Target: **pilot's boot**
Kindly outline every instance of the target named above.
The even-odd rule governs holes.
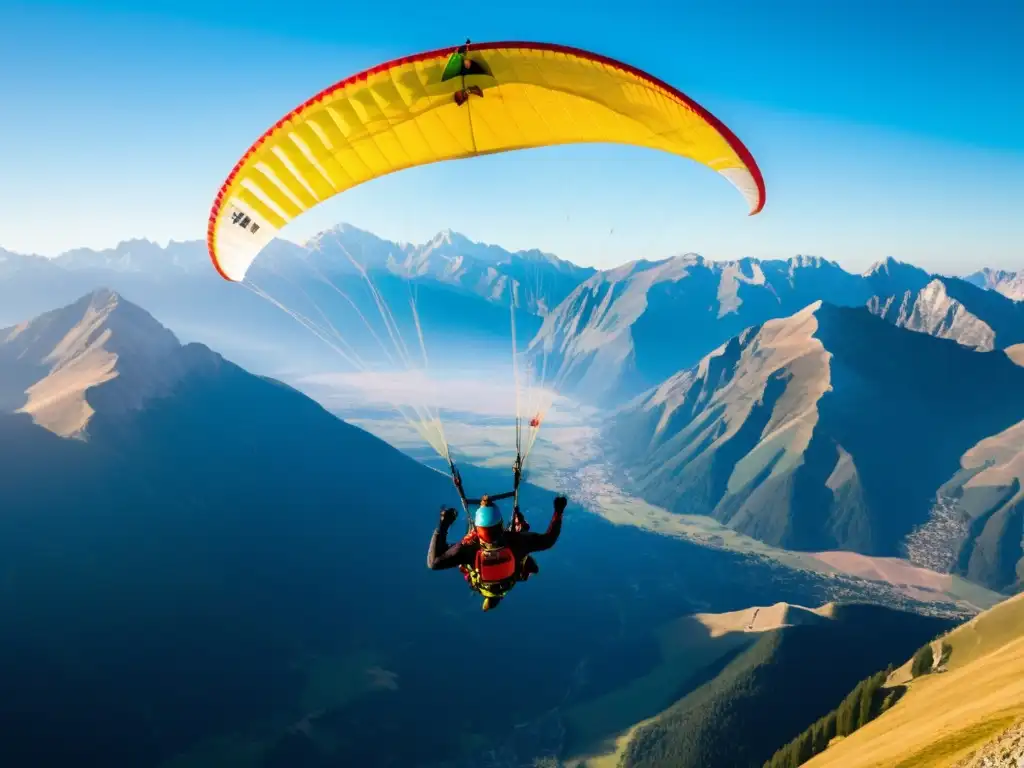
[[[495,597],[487,597],[483,599],[482,610],[485,611],[489,611],[497,607],[501,600],[501,598]]]

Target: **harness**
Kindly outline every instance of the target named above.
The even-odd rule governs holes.
[[[518,581],[526,556],[518,562],[510,547],[506,545],[491,545],[481,540],[474,531],[466,535],[462,541],[464,545],[476,543],[480,546],[476,553],[473,566],[460,566],[460,570],[472,589],[485,597],[502,598],[513,588]]]

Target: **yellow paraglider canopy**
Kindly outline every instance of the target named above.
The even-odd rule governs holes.
[[[447,160],[550,145],[599,142],[642,146],[695,160],[728,178],[748,200],[751,215],[761,211],[765,198],[764,180],[751,154],[725,125],[674,87],[628,65],[593,53],[557,45],[529,42],[493,42],[427,52],[385,63],[336,83],[286,115],[250,148],[225,181],[211,209],[207,244],[215,267],[226,280],[241,281],[259,253],[288,222],[321,202],[366,181],[406,168]]]

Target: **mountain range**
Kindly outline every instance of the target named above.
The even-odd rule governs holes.
[[[421,245],[389,241],[345,223],[317,234],[301,246],[277,239],[253,266],[254,274],[291,270],[290,278],[300,275],[300,261],[315,260],[319,271],[327,275],[356,273],[361,267],[370,272],[387,272],[410,279],[428,279],[455,286],[507,307],[513,290],[523,311],[544,316],[595,269],[578,266],[538,250],[510,252],[498,246],[478,243],[448,229]],[[72,249],[50,259],[0,250],[0,277],[10,277],[22,270],[55,276],[58,270],[74,273],[134,274],[155,277],[198,275],[208,278],[211,267],[205,241],[172,241],[164,248],[151,241],[135,239],[119,243],[116,247],[99,251],[86,248]]]
[[[385,606],[397,582],[416,595],[427,533],[417,521],[451,492],[448,480],[329,413],[288,386],[249,374],[200,344],[183,345],[147,313],[110,291],[101,291],[0,333],[0,465],[3,469],[2,507],[3,611],[14,620],[0,642],[0,664],[12,705],[0,714],[5,764],[60,765],[85,762],[149,765],[210,734],[243,726],[255,716],[291,708],[310,662],[328,646],[342,655],[393,631]],[[397,554],[383,579],[364,579],[379,567],[380,523],[390,516],[389,547]],[[404,477],[404,498],[388,498],[395,476]],[[431,589],[415,602],[431,613]],[[364,684],[356,667],[356,690]]]
[[[350,270],[351,259],[370,271],[385,271],[417,282],[427,278],[455,287],[507,307],[514,292],[521,310],[544,317],[582,281],[594,273],[595,269],[581,267],[539,250],[510,252],[498,246],[474,242],[456,232],[446,229],[424,244],[393,243],[348,225],[343,224],[317,235],[304,245],[306,250],[325,266],[325,272]]]
[[[939,570],[957,572],[996,589],[1018,589],[1024,566],[1021,494],[1024,416],[1022,347],[1001,350],[977,348],[889,323],[865,308],[838,307],[818,301],[789,317],[754,325],[617,411],[605,430],[607,456],[625,486],[651,502],[680,513],[710,515],[748,535],[791,550],[850,550],[870,555],[905,556]]]
[[[0,670],[10,706],[0,708],[0,762],[7,765],[117,764],[127,766],[243,765],[256,767],[364,765],[481,768],[497,756],[509,766],[591,748],[638,721],[656,714],[715,672],[714,660],[733,645],[713,638],[703,665],[658,643],[659,632],[682,616],[784,601],[817,605],[855,584],[635,529],[619,528],[571,507],[557,548],[537,556],[542,570],[495,612],[485,614],[456,571],[435,574],[425,567],[426,548],[441,505],[456,502],[450,480],[332,414],[280,381],[251,374],[199,342],[184,344],[143,309],[105,288],[0,331],[0,563],[0,611],[11,620],[0,637]],[[456,672],[488,661],[515,659],[517,684],[501,697],[499,718],[492,707],[465,707],[467,684]],[[536,529],[545,526],[553,494],[525,485],[520,503]],[[432,709],[458,714],[449,722],[424,729],[423,713]],[[466,482],[476,488],[491,471],[465,467]]]
[[[516,295],[518,334],[526,341],[535,334],[541,318],[594,270],[576,266],[537,250],[512,253],[498,247],[475,243],[448,230],[422,245],[390,242],[345,224],[319,234],[302,247],[280,239],[270,244],[249,273],[248,284],[319,327],[330,343],[348,350],[353,348],[372,362],[394,353],[379,304],[384,302],[407,346],[416,346],[416,326],[409,308],[413,299],[431,352],[471,357],[500,347],[503,361],[510,334],[509,300]],[[18,322],[101,287],[110,288],[143,306],[183,338],[210,342],[248,364],[262,370],[313,366],[332,355],[329,347],[254,292],[216,277],[202,241],[172,242],[165,247],[143,240],[132,240],[106,250],[75,249],[51,259],[0,251],[0,324]]]
[[[657,262],[636,262],[590,276],[548,316],[530,348],[545,359],[562,389],[586,400],[615,406],[699,361],[709,351],[746,329],[770,319],[790,316],[816,301],[847,307],[864,307],[900,327],[954,340],[977,349],[1005,348],[1024,341],[1024,304],[959,278],[939,276],[890,258],[860,275],[849,274],[834,262],[814,257],[797,257],[784,261],[743,260],[717,263],[692,254]]]
[[[979,287],[994,290],[1012,299],[1024,300],[1024,273],[986,268],[971,274],[963,279]]]
[[[539,251],[510,252],[445,231],[423,245],[391,242],[342,224],[301,245],[274,241],[252,268],[253,282],[318,329],[318,336],[245,288],[213,277],[204,244],[130,241],[108,251],[74,250],[51,259],[0,252],[0,313],[19,319],[108,284],[145,305],[180,337],[211,342],[247,367],[301,378],[302,373],[352,367],[352,361],[414,358],[421,328],[432,367],[476,368],[507,364],[511,335],[508,297],[514,289],[519,306],[515,321],[520,347],[527,346],[550,384],[575,399],[617,410],[606,448],[628,486],[675,511],[699,511],[773,544],[799,549],[845,548],[868,554],[904,555],[926,567],[961,573],[992,587],[1015,590],[1023,554],[1012,542],[1019,527],[1021,420],[1012,396],[1017,370],[995,351],[1020,360],[1024,331],[1024,303],[1008,297],[1014,274],[987,270],[963,279],[937,275],[889,258],[857,276],[820,257],[716,262],[691,254],[656,262],[638,261],[605,272],[581,268]],[[33,389],[20,406],[70,433],[82,428],[89,405],[50,397],[74,376],[104,377],[105,352],[94,353]],[[935,402],[923,396],[932,379],[944,378],[949,364],[961,366],[970,392],[947,391]],[[678,410],[669,426],[650,421],[660,400],[688,401],[690,426]],[[957,343],[957,349],[891,334],[864,319],[869,313],[904,331]],[[755,408],[744,400],[747,385],[770,398]],[[877,439],[851,435],[858,423],[877,425]],[[697,428],[704,443],[673,453]],[[863,355],[856,345],[878,343],[894,350]],[[894,353],[890,372],[872,369]],[[23,395],[19,385],[0,402]],[[808,350],[788,352],[791,339]],[[914,450],[893,447],[908,440]],[[845,478],[852,460],[856,477]]]
[[[108,251],[74,250],[53,259],[0,252],[0,611],[10,619],[0,637],[0,671],[11,706],[0,708],[0,763],[15,765],[110,764],[172,768],[230,764],[255,768],[362,765],[476,768],[615,757],[624,765],[758,765],[826,713],[857,680],[925,643],[951,622],[876,606],[791,607],[881,594],[864,583],[605,521],[571,507],[557,548],[538,556],[542,571],[486,616],[457,573],[431,574],[423,560],[439,506],[455,502],[450,480],[333,415],[285,382],[248,372],[324,367],[325,344],[293,320],[312,323],[345,354],[369,357],[390,343],[380,304],[411,342],[421,321],[434,363],[507,359],[513,294],[516,332],[564,393],[605,408],[594,443],[626,489],[673,512],[705,515],[781,548],[897,556],[1007,592],[1020,589],[1024,572],[1024,302],[1015,301],[1019,276],[988,270],[959,280],[888,259],[859,276],[819,257],[712,262],[694,254],[595,272],[538,251],[510,252],[445,231],[423,245],[392,243],[343,224],[300,246],[276,240],[252,268],[252,284],[286,303],[298,318],[213,274],[203,243],[130,241]],[[926,679],[892,710],[817,758],[862,759],[869,730],[907,721],[916,750],[928,749]],[[999,665],[973,666],[976,654],[1013,654],[1003,620],[976,625],[951,643],[967,678],[988,681]],[[516,676],[493,707],[470,688],[493,659]],[[552,494],[525,484],[521,502],[536,529],[545,525]],[[471,486],[493,486],[493,470],[466,466]],[[451,713],[427,728],[424,711]],[[888,727],[879,744],[898,754]],[[967,687],[942,695],[968,701]]]
[[[693,253],[654,262],[639,260],[605,272],[578,266],[538,250],[511,252],[446,230],[422,245],[392,242],[345,224],[318,234],[303,246],[275,240],[256,261],[250,273],[251,283],[313,323],[337,346],[351,345],[369,359],[381,359],[381,337],[389,345],[377,302],[360,270],[364,268],[409,343],[415,345],[415,320],[409,312],[410,299],[416,303],[432,361],[509,357],[509,295],[516,293],[518,344],[530,347],[539,368],[568,396],[613,408],[696,362],[711,350],[750,326],[791,315],[818,300],[838,306],[866,306],[892,323],[982,349],[1005,348],[1024,341],[1024,302],[1014,301],[1020,276],[988,269],[963,279],[932,274],[890,258],[857,275],[821,257],[799,256],[786,260],[711,261]],[[51,259],[0,251],[0,324],[18,322],[101,287],[109,287],[143,306],[182,338],[212,343],[244,365],[262,371],[317,369],[333,358],[326,344],[251,291],[215,278],[202,241],[172,242],[165,247],[137,239],[103,251],[76,249]]]

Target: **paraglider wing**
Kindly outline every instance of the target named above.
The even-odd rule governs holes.
[[[291,220],[325,200],[369,180],[406,168],[447,160],[551,145],[600,142],[642,146],[692,159],[727,177],[747,199],[751,214],[761,211],[765,197],[763,178],[748,150],[720,121],[676,89],[628,65],[578,49],[531,42],[502,42],[469,45],[424,53],[389,62],[343,80],[300,105],[265,133],[240,160],[218,193],[210,217],[207,242],[215,268],[227,280],[240,281],[262,248]]]

